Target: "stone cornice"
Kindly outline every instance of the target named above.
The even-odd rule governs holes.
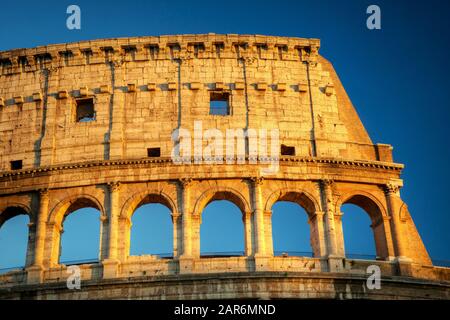
[[[32,176],[36,174],[55,171],[59,171],[83,168],[106,166],[115,166],[149,164],[164,164],[175,165],[170,157],[161,157],[159,158],[131,159],[123,160],[113,160],[95,161],[79,163],[65,164],[41,167],[11,171],[6,171],[0,172],[0,180],[8,177],[27,176]],[[279,161],[284,164],[297,163],[326,164],[346,166],[354,168],[357,167],[371,169],[379,169],[396,171],[400,173],[404,166],[403,164],[374,161],[349,160],[343,159],[318,158],[308,157],[298,157],[290,156],[288,157],[280,157]],[[224,163],[219,165],[227,166],[227,165],[224,158]]]
[[[312,56],[317,57],[320,40],[303,38],[254,35],[220,34],[200,34],[198,35],[176,35],[118,38],[103,39],[71,43],[42,46],[32,48],[14,49],[0,52],[0,61],[8,67],[3,74],[11,74],[23,72],[32,72],[46,68],[65,67],[68,59],[72,61],[71,65],[105,63],[105,58],[114,62],[135,60],[139,61],[152,60],[162,60],[204,58],[215,58],[219,51],[221,58],[235,58],[237,49],[243,57],[258,57],[262,59],[274,59],[279,57],[280,49],[283,53],[283,60],[310,61]]]

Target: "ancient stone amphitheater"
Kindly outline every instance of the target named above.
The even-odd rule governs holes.
[[[99,299],[131,298],[142,299],[275,298],[449,298],[450,269],[433,265],[400,194],[402,164],[394,163],[391,145],[373,144],[330,62],[318,54],[320,40],[252,35],[222,35],[208,34],[126,38],[90,41],[0,52],[0,224],[17,215],[28,215],[30,220],[26,267],[0,275],[0,298],[23,299]],[[270,175],[261,175],[261,162],[250,161],[248,147],[241,162],[207,163],[175,163],[171,157],[174,146],[173,133],[178,128],[194,130],[194,121],[201,121],[204,129],[278,129],[281,147],[277,156],[280,170]],[[59,262],[62,226],[66,216],[83,207],[92,207],[101,211],[101,243],[98,263],[81,264],[81,290],[66,288],[67,266]],[[202,211],[211,201],[225,198],[240,208],[245,232],[245,255],[235,257],[204,257],[200,255],[199,240]],[[160,203],[170,208],[173,225],[173,257],[163,259],[157,256],[133,256],[129,255],[131,218],[137,208],[148,203]],[[280,200],[298,203],[308,213],[313,257],[274,255],[272,242],[271,205]],[[347,202],[359,206],[369,215],[376,245],[377,260],[350,259],[345,253],[340,207]],[[369,289],[366,283],[368,265],[379,266],[382,276],[381,289]],[[211,112],[211,101],[217,100],[226,106],[220,113]]]

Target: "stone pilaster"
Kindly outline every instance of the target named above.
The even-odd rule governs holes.
[[[190,203],[190,187],[192,183],[192,179],[183,179],[185,178],[179,180],[179,184],[180,190],[179,194],[181,198],[181,210],[182,236],[182,253],[179,259],[179,267],[180,273],[189,273],[193,271],[193,244],[192,215]]]
[[[273,211],[269,210],[268,211],[264,211],[265,234],[265,238],[266,252],[268,256],[273,256],[274,254],[273,246],[272,217],[272,212]]]
[[[325,225],[327,245],[328,264],[328,268],[330,272],[337,272],[343,270],[343,257],[339,254],[337,244],[336,228],[334,216],[335,216],[334,211],[333,190],[332,188],[334,181],[325,179],[327,180],[320,181],[323,205],[325,212]]]
[[[252,183],[253,205],[254,210],[253,212],[255,220],[256,242],[256,249],[255,256],[267,256],[266,248],[265,233],[265,226],[263,205],[261,188],[263,184],[263,178],[259,177],[250,179]]]
[[[108,256],[106,260],[102,261],[103,267],[103,278],[112,278],[117,277],[118,273],[118,267],[119,263],[118,256],[118,237],[119,211],[119,201],[120,183],[116,182],[108,183],[109,198],[108,215],[109,226],[108,231]]]
[[[391,217],[385,216],[383,216],[381,224],[382,224],[383,229],[383,233],[386,240],[386,257],[383,257],[387,260],[394,260],[395,257],[395,253],[393,241],[391,227],[390,223],[391,221]],[[374,229],[374,232],[376,232],[376,229]]]
[[[335,229],[336,249],[336,253],[338,256],[345,257],[345,246],[344,239],[342,222],[343,214],[340,210],[336,210],[336,212],[334,212],[334,221]]]
[[[59,259],[61,252],[61,236],[64,231],[62,225],[58,223],[54,222],[48,222],[46,228],[47,228],[46,237],[46,246],[48,246],[47,252],[49,252],[49,258],[48,256],[50,262],[49,266],[51,267],[59,265]]]
[[[28,241],[27,245],[26,256],[25,267],[29,267],[33,264],[35,255],[35,251],[36,233],[36,229],[37,225],[34,221],[30,221],[27,226],[28,226]]]
[[[252,229],[252,213],[250,212],[245,212],[242,217],[244,228],[245,236],[244,234],[245,240],[245,255],[250,257],[253,253],[253,244]]]
[[[182,215],[180,213],[176,212],[171,212],[171,217],[173,225],[173,258],[178,258],[180,254],[180,248],[181,250],[180,244],[183,244],[180,240],[180,233],[181,227],[180,229],[181,219]]]
[[[323,211],[316,211],[313,215],[309,217],[309,222],[311,230],[312,244],[314,257],[322,257],[326,255],[326,241],[324,223],[324,215]]]
[[[109,194],[109,210],[108,214],[109,224],[109,232],[108,259],[117,259],[117,244],[118,232],[119,206],[119,197],[120,183],[115,182],[108,184]]]
[[[264,181],[262,177],[255,177],[250,179],[251,181],[253,201],[254,230],[254,234],[256,249],[254,252],[255,271],[268,271],[270,268],[269,263],[270,258],[267,251],[266,238],[265,233],[266,235],[265,217],[263,205],[262,192],[262,188]]]
[[[400,220],[400,208],[401,200],[399,194],[400,187],[394,183],[388,183],[384,189],[388,206],[392,230],[394,247],[397,261],[399,266],[399,274],[407,276],[411,275],[411,260],[407,257],[407,253],[406,248],[407,244],[405,243],[406,239],[403,238],[403,231],[402,224]]]
[[[39,190],[39,209],[37,219],[36,230],[35,234],[34,259],[31,267],[27,269],[27,283],[41,283],[43,280],[43,271],[44,255],[46,231],[46,223],[48,215],[49,195],[47,189]]]
[[[391,218],[388,216],[381,216],[374,221],[373,220],[370,226],[372,228],[375,239],[377,259],[382,259],[391,261],[395,259],[395,253],[393,249],[392,238],[389,225]]]
[[[322,180],[320,183],[324,209],[325,213],[325,227],[327,243],[327,251],[328,255],[336,256],[337,254],[336,236],[335,231],[334,213],[333,202],[333,197],[332,184],[335,183],[331,180]]]
[[[130,240],[131,228],[133,224],[131,220],[131,217],[126,216],[126,217],[121,216],[119,219],[119,227],[120,231],[119,244],[118,250],[119,249],[118,257],[120,261],[126,261],[130,254],[130,246],[131,242]]]
[[[35,253],[34,265],[42,266],[44,257],[44,244],[46,232],[46,223],[48,216],[49,197],[49,193],[47,189],[39,190],[39,210],[37,220],[36,238]]]
[[[180,179],[179,182],[180,187],[182,216],[182,228],[183,248],[183,252],[182,257],[192,257],[192,240],[191,219],[190,196],[190,186],[193,180],[187,179]]]
[[[99,243],[100,241],[99,248],[99,252],[98,257],[99,255],[99,260],[103,260],[107,258],[108,256],[108,241],[109,243],[108,236],[108,217],[103,214],[101,214],[99,218],[100,222],[100,238]]]

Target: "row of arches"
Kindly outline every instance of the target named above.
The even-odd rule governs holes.
[[[199,233],[200,243],[200,256],[244,255],[246,251],[245,230],[243,215],[246,206],[238,196],[221,191],[204,200]],[[75,263],[80,261],[93,262],[101,259],[104,250],[103,209],[92,199],[81,197],[64,204],[62,209],[64,213],[60,222],[63,230],[59,240],[59,263]],[[148,194],[135,199],[128,205],[134,208],[131,214],[131,222],[129,230],[129,256],[156,254],[166,258],[174,255],[174,242],[178,241],[174,236],[173,204],[164,196],[153,194]],[[304,193],[291,192],[280,195],[271,206],[271,248],[274,255],[284,255],[313,256],[315,250],[311,234],[311,214],[314,210],[314,205]],[[347,199],[338,210],[346,213],[342,220],[343,236],[345,252],[364,253],[364,258],[376,258],[377,246],[376,233],[370,230],[374,220],[379,218],[377,204],[368,198],[361,195],[356,195]],[[31,240],[28,231],[30,224],[30,218],[26,209],[12,206],[0,213],[0,269],[27,265],[32,258]]]

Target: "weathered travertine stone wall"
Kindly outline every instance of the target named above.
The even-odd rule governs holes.
[[[199,36],[169,36],[103,40],[8,51],[0,53],[1,70],[0,93],[3,102],[0,121],[1,141],[0,166],[7,171],[12,160],[23,160],[23,168],[96,160],[141,158],[146,156],[148,147],[161,147],[161,156],[169,156],[172,148],[171,133],[176,127],[192,128],[194,120],[202,120],[204,128],[245,128],[247,119],[249,128],[280,128],[283,144],[296,146],[296,155],[390,161],[390,147],[385,145],[373,145],[343,89],[331,65],[317,53],[320,43],[317,39],[305,39],[253,36],[220,35]],[[209,115],[209,92],[217,83],[231,93],[231,115],[227,117]],[[94,123],[76,123],[75,118],[75,99],[91,95],[95,100],[96,119]]]
[[[246,274],[300,272],[331,277],[341,274],[349,279],[366,274],[367,261],[346,259],[341,222],[343,204],[352,203],[361,207],[370,215],[378,259],[369,263],[379,265],[383,275],[392,281],[426,279],[430,283],[449,280],[449,269],[433,267],[405,203],[400,196],[402,165],[393,162],[391,145],[372,143],[331,64],[318,54],[320,40],[277,37],[209,34],[100,40],[0,52],[0,224],[18,214],[28,214],[30,218],[30,234],[26,268],[0,276],[0,296],[18,297],[23,290],[38,298],[45,298],[46,285],[53,282],[62,283],[67,277],[66,267],[59,262],[61,233],[65,216],[80,208],[93,206],[101,212],[101,247],[98,264],[82,265],[82,279],[101,286],[132,277],[153,276],[178,276],[187,274],[222,273],[238,272]],[[170,157],[174,145],[172,134],[176,128],[194,129],[194,121],[202,121],[203,129],[279,129],[280,143],[295,148],[295,155],[280,155],[280,171],[265,177],[260,176],[261,164],[248,162],[240,164],[175,164]],[[217,258],[200,257],[199,238],[202,212],[208,203],[220,199],[230,200],[240,208],[245,232],[245,255],[241,257]],[[153,256],[134,257],[129,255],[131,216],[140,205],[154,202],[163,204],[170,209],[173,223],[173,259],[163,259]],[[271,215],[272,205],[279,200],[296,202],[305,209],[309,217],[313,257],[273,257]],[[230,115],[209,115],[209,100],[211,91],[227,92],[230,97]],[[94,100],[95,121],[76,122],[77,103],[86,97]],[[448,284],[433,288],[445,298],[448,294]],[[160,148],[160,156],[148,157],[148,148]],[[292,297],[287,289],[272,296]],[[12,161],[22,161],[22,168],[14,168]],[[401,281],[392,290],[400,295]],[[329,294],[339,296],[340,290],[330,290]],[[63,292],[56,297],[68,297]]]

